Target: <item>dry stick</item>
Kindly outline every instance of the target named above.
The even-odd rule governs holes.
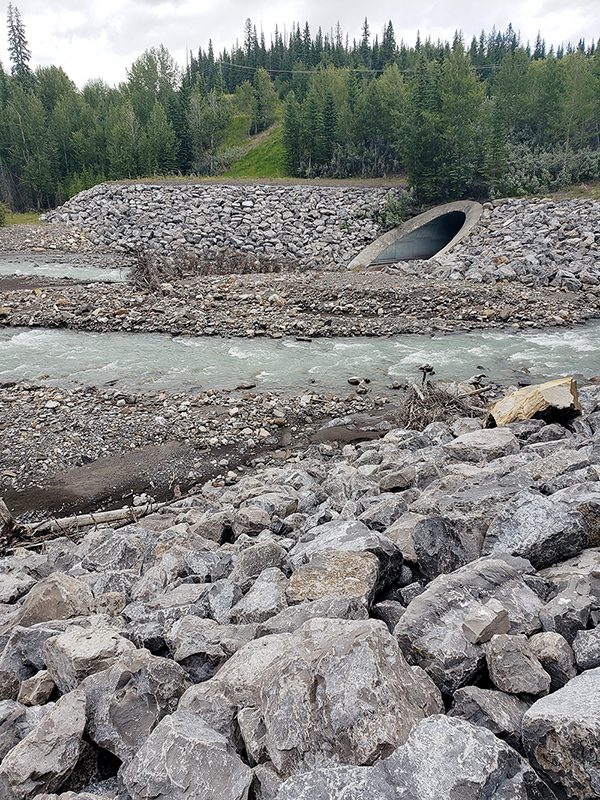
[[[481,394],[491,390],[492,387],[488,386],[485,386],[478,389],[473,390],[459,395],[457,395],[457,399],[460,399],[472,396]]]

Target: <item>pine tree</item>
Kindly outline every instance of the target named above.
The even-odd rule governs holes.
[[[33,81],[33,76],[29,64],[31,57],[31,53],[29,49],[25,34],[25,28],[20,15],[18,8],[9,3],[7,13],[8,35],[8,49],[13,66],[12,65],[11,71],[25,89],[32,89]]]
[[[288,93],[285,108],[283,133],[284,161],[287,174],[293,176],[297,176],[299,171],[301,156],[301,135],[300,108],[293,90]]]

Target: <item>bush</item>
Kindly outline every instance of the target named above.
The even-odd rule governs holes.
[[[392,229],[398,226],[417,213],[421,210],[416,204],[412,190],[402,190],[395,194],[389,192],[386,196],[384,204],[378,203],[371,206],[366,212],[364,216],[377,222],[381,227],[384,232]]]
[[[509,143],[507,147],[507,170],[499,182],[496,193],[505,196],[517,196],[558,190],[575,183],[600,179],[600,150],[585,148],[575,151],[568,151],[566,157],[564,149],[558,146],[553,148],[544,149],[539,147],[531,147],[522,143]]]
[[[11,213],[10,210],[4,203],[0,202],[0,228],[6,225],[7,216]]]

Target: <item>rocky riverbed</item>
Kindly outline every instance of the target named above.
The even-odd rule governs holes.
[[[38,544],[32,528],[5,529],[0,588],[0,795],[10,800],[192,800],[337,800],[342,797],[429,799],[445,797],[591,800],[599,796],[600,564],[600,387],[579,386],[583,414],[566,427],[533,420],[482,431],[480,415],[433,423],[419,431],[399,426],[396,405],[359,384],[343,396],[304,393],[291,397],[233,387],[227,392],[130,394],[103,387],[49,388],[41,375],[35,383],[1,386],[2,494],[14,510],[58,509],[70,490],[72,507],[82,511],[95,490],[113,506],[158,488],[174,500],[132,525],[101,524]],[[181,277],[143,291],[129,286],[0,279],[1,324],[83,329],[305,337],[571,324],[598,315],[597,204],[516,201],[489,206],[470,244],[439,261],[396,265],[381,272],[350,275],[340,272]],[[113,256],[64,224],[0,231],[0,249],[46,256],[98,258],[109,266]],[[194,494],[176,497],[195,483]]]
[[[146,800],[150,798],[226,800],[337,800],[341,797],[430,799],[444,797],[590,800],[598,796],[600,645],[600,387],[591,385],[579,391],[583,414],[567,428],[533,419],[483,431],[479,420],[464,418],[430,424],[422,431],[394,427],[372,442],[314,444],[282,465],[259,468],[224,485],[209,480],[200,491],[124,527],[102,525],[50,541],[40,548],[21,546],[1,560],[0,788],[6,800]]]

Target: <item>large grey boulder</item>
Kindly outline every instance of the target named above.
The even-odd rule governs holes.
[[[580,483],[560,490],[554,494],[554,499],[564,503],[581,514],[587,524],[591,545],[596,546],[600,544],[600,481]]]
[[[572,647],[576,662],[578,667],[583,670],[600,667],[600,628],[597,627],[591,630],[582,630],[578,631],[573,641]]]
[[[485,660],[484,645],[471,643],[464,632],[463,625],[486,603],[494,597],[506,611],[510,621],[510,633],[524,633],[528,635],[539,629],[539,612],[543,603],[524,581],[523,576],[532,570],[526,560],[502,554],[493,557],[481,558],[447,575],[437,576],[410,604],[394,631],[403,653],[409,662],[423,667],[442,691],[450,693],[470,682],[483,668]]]
[[[517,635],[500,634],[493,636],[486,648],[486,657],[490,678],[499,690],[512,694],[544,695],[550,691],[551,677],[543,668],[525,636]]]
[[[189,685],[185,671],[173,661],[151,655],[147,650],[135,650],[122,656],[120,660],[107,669],[90,676],[82,682],[81,687],[87,698],[88,718],[87,733],[94,742],[115,755],[123,761],[130,761],[162,717],[176,710],[179,698]]]
[[[125,652],[135,650],[135,645],[112,629],[104,626],[93,628],[85,628],[74,627],[59,635],[46,640],[43,650],[45,663],[50,677],[63,694],[74,690],[84,678],[94,673],[105,669],[121,657]]]
[[[34,586],[27,595],[15,620],[14,624],[24,627],[28,627],[43,622],[66,619],[77,616],[90,614],[94,610],[95,604],[92,592],[87,583],[67,574],[56,572]]]
[[[83,558],[81,563],[84,569],[101,573],[112,570],[118,571],[125,570],[131,570],[139,574],[142,568],[145,556],[145,537],[140,534],[123,532],[130,529],[122,529],[121,531],[115,532],[88,552]]]
[[[234,568],[228,577],[230,581],[238,585],[242,592],[246,592],[252,585],[255,579],[265,570],[269,568],[281,568],[284,563],[287,553],[279,544],[272,539],[266,539],[241,551],[236,557]]]
[[[240,758],[224,737],[213,729],[198,715],[184,711],[177,711],[162,720],[140,748],[134,758],[120,773],[132,800],[191,800],[198,797],[204,800],[246,800],[252,779],[252,771]]]
[[[164,637],[174,660],[180,663],[195,683],[209,679],[222,664],[235,652],[255,637],[256,625],[220,625],[212,619],[204,619],[193,616],[187,616],[175,622]]]
[[[483,461],[490,461],[520,451],[520,444],[517,438],[508,428],[501,427],[474,431],[463,434],[447,444],[442,445],[444,452],[457,460],[474,462]]]
[[[547,779],[562,789],[567,796],[579,800],[594,800],[600,796],[600,668],[586,671],[572,679],[561,689],[535,702],[523,717],[522,728],[523,746],[526,755],[534,767]]]
[[[258,625],[256,637],[279,633],[291,633],[298,629],[307,621],[314,618],[331,618],[355,620],[366,620],[369,615],[367,607],[360,598],[344,597],[333,597],[310,601],[287,607],[276,615]]]
[[[32,628],[15,626],[12,631],[0,658],[0,668],[17,676],[21,681],[30,678],[46,666],[43,652],[43,646],[48,639],[57,635],[61,630],[53,627],[37,626]]]
[[[567,640],[559,632],[545,631],[532,635],[529,640],[529,645],[544,669],[551,677],[551,691],[561,688],[576,675],[575,660],[573,651]]]
[[[288,600],[292,603],[338,597],[353,598],[360,601],[365,607],[369,607],[377,585],[380,563],[376,556],[369,552],[355,553],[334,550],[315,553],[307,564],[297,567],[292,575],[286,591]]]
[[[479,557],[481,552],[482,538],[473,532],[472,527],[460,521],[441,516],[431,516],[416,523],[413,529],[413,539],[415,551],[420,570],[426,578],[431,579],[440,574],[451,572],[460,567]]]
[[[441,697],[434,684],[423,672],[409,667],[383,622],[373,620],[357,621],[313,618],[292,634],[278,634],[261,638],[240,649],[203,688],[204,705],[207,691],[225,695],[238,709],[237,718],[247,753],[253,762],[271,761],[283,778],[313,763],[336,761],[349,764],[368,764],[405,741],[413,724],[426,715],[442,711]]]
[[[314,554],[331,550],[351,552],[355,553],[370,552],[377,556],[381,565],[381,581],[386,582],[394,582],[400,574],[403,561],[402,553],[398,546],[380,532],[368,529],[364,524],[355,520],[336,520],[311,528],[290,551],[288,556],[290,565],[294,570],[303,564],[307,563]]]
[[[54,707],[55,703],[49,703],[42,707],[28,708],[20,703],[12,700],[0,701],[0,760],[2,760],[15,745],[29,734],[33,729],[37,727],[45,715]]]
[[[487,532],[482,551],[483,555],[503,552],[527,558],[538,569],[569,558],[579,553],[588,545],[589,532],[583,516],[577,511],[571,509],[567,504],[525,490],[508,503],[492,522]]]
[[[370,767],[350,767],[322,768],[291,777],[283,783],[275,800],[426,800],[484,800],[556,800],[555,794],[542,783],[526,761],[514,750],[487,730],[460,719],[434,714],[415,725],[406,743],[397,749],[387,758]]]
[[[521,725],[523,716],[530,704],[510,694],[496,690],[484,689],[474,686],[465,686],[454,693],[452,706],[448,712],[448,716],[462,718],[475,725],[484,727],[516,749],[520,749],[521,739]]]
[[[54,792],[68,778],[78,761],[86,718],[86,697],[82,691],[76,690],[62,697],[43,719],[37,727],[16,745],[4,758],[0,767],[0,796],[5,800],[28,800],[43,792]]]
[[[231,623],[237,624],[260,623],[282,611],[288,604],[286,594],[286,590],[288,586],[288,579],[278,568],[274,567],[262,571],[247,594],[231,608],[229,615]]]

